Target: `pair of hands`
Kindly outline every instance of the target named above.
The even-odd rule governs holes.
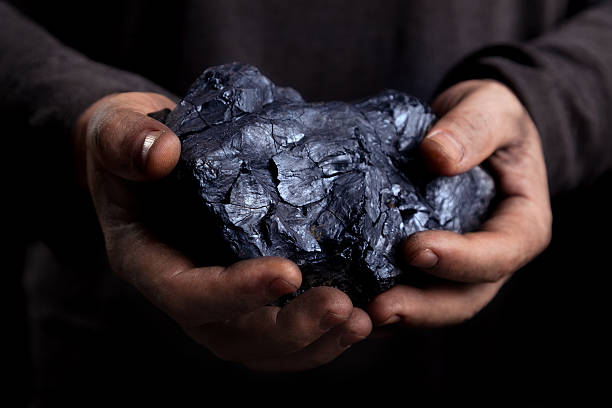
[[[322,287],[310,289],[282,308],[266,305],[281,296],[296,291],[302,282],[299,267],[285,258],[265,257],[242,261],[227,267],[216,266],[198,267],[178,250],[159,240],[143,222],[140,209],[146,204],[133,191],[134,183],[159,179],[169,174],[177,163],[180,153],[180,141],[170,130],[145,114],[174,106],[173,102],[162,95],[147,93],[127,93],[111,95],[95,103],[81,115],[76,126],[74,144],[83,184],[89,188],[104,235],[111,267],[122,278],[135,286],[153,303],[177,321],[189,335],[221,358],[239,362],[256,370],[293,371],[309,369],[330,362],[353,344],[367,337],[374,327],[398,323],[415,326],[438,326],[458,323],[470,318],[490,301],[513,272],[528,262],[549,244],[552,220],[544,159],[538,133],[528,114],[514,94],[506,86],[494,81],[476,80],[459,83],[439,96],[432,106],[441,118],[430,131],[421,146],[422,155],[432,170],[445,176],[466,171],[486,160],[496,177],[501,202],[479,231],[462,235],[444,231],[427,231],[412,235],[402,244],[401,252],[409,264],[446,280],[436,286],[421,288],[399,285],[376,297],[365,310],[354,307],[346,294],[334,288]]]

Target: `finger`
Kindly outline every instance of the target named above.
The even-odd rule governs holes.
[[[479,311],[487,305],[505,281],[499,281],[494,283],[475,284],[455,283],[424,289],[403,285],[398,285],[376,297],[368,306],[368,312],[376,326],[398,323],[415,327],[434,327],[460,323],[471,318]]]
[[[260,308],[229,322],[208,324],[191,330],[189,334],[205,345],[221,358],[234,361],[241,361],[273,357],[297,352],[314,342],[331,329],[346,322],[349,318],[353,309],[351,301],[345,293],[330,287],[317,287],[307,291],[282,308],[269,306]]]
[[[434,103],[433,107],[441,116],[427,134],[420,147],[422,155],[426,162],[434,171],[444,175],[453,175],[465,172],[487,159],[494,151],[511,143],[517,134],[525,130],[518,128],[521,117],[527,114],[511,91],[503,85],[494,81],[486,81],[483,87],[483,81],[468,81],[444,92]],[[478,86],[473,85],[477,82]]]
[[[262,306],[284,295],[294,292],[301,284],[301,273],[296,265],[287,259],[275,257],[262,257],[238,262],[228,267],[214,267],[198,268],[181,252],[162,242],[139,222],[131,218],[133,212],[112,205],[102,206],[99,212],[111,268],[123,279],[131,283],[155,304],[184,326],[192,327],[209,322],[229,319]]]
[[[336,358],[345,351],[352,345],[366,338],[370,333],[372,329],[372,323],[367,313],[360,309],[354,308],[352,313],[348,320],[343,324],[334,328],[322,336],[316,341],[305,348],[295,353],[281,357],[275,358],[254,360],[246,362],[246,366],[254,370],[261,371],[302,371],[314,368],[328,363]]]
[[[192,261],[179,251],[161,241],[139,221],[139,203],[131,192],[129,182],[107,173],[102,177],[99,172],[92,172],[96,187],[91,193],[104,235],[110,266],[117,275],[134,285],[155,304],[184,326],[194,326],[209,322],[228,319],[255,309],[296,290],[301,284],[301,273],[297,265],[287,259],[275,257],[264,257],[238,262],[226,268],[220,267],[196,268]]]
[[[519,196],[513,196],[502,201],[491,217],[481,226],[481,230],[463,235],[447,231],[424,231],[413,235],[403,242],[401,252],[407,263],[438,277],[461,282],[495,282],[509,275],[524,265],[545,249],[550,240],[551,220],[549,213],[537,206],[529,199]]]
[[[180,141],[173,132],[160,122],[148,116],[142,111],[145,106],[153,110],[157,108],[173,107],[174,103],[166,98],[154,103],[146,99],[139,104],[123,94],[119,98],[111,99],[96,109],[88,123],[87,136],[87,147],[97,163],[108,172],[128,180],[139,181],[158,179],[170,173],[175,166],[180,155]],[[158,99],[163,98],[158,94]]]
[[[301,274],[297,265],[287,259],[275,257],[263,257],[241,261],[226,267],[212,267],[196,268],[182,253],[159,241],[138,224],[125,224],[106,234],[109,259],[118,261],[111,265],[120,276],[135,286],[156,305],[185,327],[194,327],[210,322],[230,319],[258,308],[284,295],[294,292],[301,284]]]

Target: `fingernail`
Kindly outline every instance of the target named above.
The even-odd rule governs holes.
[[[436,143],[438,145],[438,149],[447,159],[453,163],[459,163],[462,159],[464,155],[464,148],[450,133],[443,131],[437,131],[427,136],[426,140]]]
[[[268,288],[269,291],[272,297],[279,297],[297,291],[298,288],[287,281],[281,278],[277,278],[270,282]]]
[[[328,312],[321,320],[320,323],[320,327],[322,331],[327,331],[336,326],[346,321],[348,317],[342,317],[332,312]]]
[[[416,254],[409,262],[412,266],[423,269],[433,268],[438,262],[438,257],[432,250],[428,249],[423,249]]]
[[[394,324],[400,321],[400,317],[396,315],[393,315],[378,325],[381,326],[382,326]]]
[[[339,340],[339,344],[341,348],[345,348],[348,347],[353,344],[365,339],[365,337],[352,332],[349,332],[342,335]]]
[[[145,169],[149,152],[152,147],[157,139],[163,134],[163,131],[158,130],[156,131],[152,131],[147,134],[144,139],[141,152],[141,168]]]

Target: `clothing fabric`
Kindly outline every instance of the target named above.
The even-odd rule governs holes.
[[[384,88],[397,88],[424,99],[431,99],[440,85],[471,77],[494,77],[513,87],[531,114],[542,137],[552,193],[570,189],[608,169],[612,162],[611,116],[608,109],[612,100],[612,53],[608,50],[612,35],[612,4],[608,1],[530,0],[474,1],[447,0],[432,2],[426,0],[373,2],[363,1],[279,1],[255,2],[232,0],[203,2],[177,1],[171,5],[137,1],[107,2],[93,11],[87,2],[67,2],[65,8],[52,3],[17,1],[17,5],[73,50],[67,47],[5,5],[0,6],[2,22],[0,76],[4,91],[1,109],[25,113],[29,124],[47,131],[56,127],[66,133],[79,113],[103,94],[132,90],[160,91],[160,86],[179,96],[205,67],[237,60],[254,64],[276,83],[295,87],[309,100],[350,99],[370,95]],[[465,64],[452,71],[463,60]]]

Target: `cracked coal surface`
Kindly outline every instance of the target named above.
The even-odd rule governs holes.
[[[419,159],[418,145],[436,118],[429,108],[415,98],[396,91],[385,91],[368,99],[350,103],[340,102],[307,103],[294,89],[276,86],[254,67],[235,63],[209,68],[198,78],[179,105],[165,117],[165,124],[181,138],[182,152],[176,176],[182,189],[192,192],[195,208],[205,214],[208,229],[216,228],[222,243],[238,259],[266,256],[283,256],[297,263],[303,272],[302,291],[318,285],[334,286],[346,292],[356,305],[362,305],[400,281],[403,272],[395,253],[396,246],[404,238],[418,231],[437,229],[465,232],[478,228],[494,195],[494,181],[481,167],[455,177],[437,177],[428,173]]]

